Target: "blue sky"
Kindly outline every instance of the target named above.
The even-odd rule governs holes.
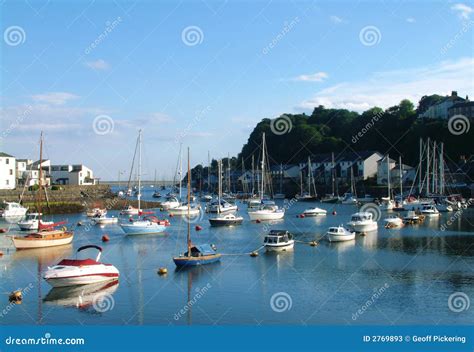
[[[180,143],[191,147],[192,163],[206,162],[208,149],[214,158],[238,154],[255,124],[263,118],[274,118],[283,113],[310,112],[317,105],[362,111],[374,105],[388,107],[407,97],[415,102],[424,94],[448,94],[455,89],[462,95],[474,96],[474,63],[473,59],[474,5],[472,1],[408,2],[374,1],[291,1],[73,1],[30,1],[2,1],[1,6],[1,83],[2,129],[1,150],[21,158],[37,158],[39,132],[44,129],[46,137],[46,155],[55,163],[84,163],[104,180],[115,179],[119,170],[129,169],[138,128],[144,130],[144,172],[150,180],[156,167],[159,177],[170,178],[174,171]]]

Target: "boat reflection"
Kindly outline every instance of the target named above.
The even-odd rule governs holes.
[[[364,247],[372,250],[377,249],[378,237],[378,232],[379,231],[375,230],[373,231],[367,232],[363,235],[358,235],[356,238],[362,245]]]
[[[92,313],[101,312],[101,301],[105,300],[110,301],[111,297],[117,289],[120,281],[116,280],[110,282],[68,287],[60,287],[52,288],[44,298],[43,303],[70,308],[75,308],[81,311]]]

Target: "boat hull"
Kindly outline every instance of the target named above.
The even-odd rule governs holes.
[[[44,248],[49,247],[66,245],[71,243],[73,239],[73,235],[65,238],[53,239],[49,240],[35,239],[25,239],[17,237],[13,237],[12,240],[17,250],[23,249]]]
[[[352,223],[350,222],[346,225],[353,231],[360,233],[368,232],[377,230],[378,226],[377,227],[377,223],[362,224]]]
[[[265,250],[268,252],[276,252],[289,251],[293,250],[294,246],[294,241],[290,241],[290,242],[283,244],[266,244],[265,246]]]
[[[255,221],[259,220],[261,221],[276,220],[283,219],[285,213],[283,212],[268,212],[256,211],[250,212],[249,210],[248,214],[250,218],[251,221]]]
[[[328,240],[331,242],[339,242],[350,241],[355,239],[355,233],[347,234],[343,234],[339,235],[339,234],[328,233]]]
[[[45,281],[53,287],[63,287],[83,285],[94,284],[105,282],[109,281],[118,280],[119,276],[118,274],[108,274],[97,274],[65,278],[55,278],[45,279]]]
[[[214,263],[220,261],[221,255],[219,254],[214,254],[212,255],[208,255],[197,257],[176,257],[172,259],[177,267],[190,267],[208,264]]]
[[[155,234],[162,233],[166,230],[166,226],[164,225],[156,224],[156,226],[148,226],[150,225],[139,226],[131,224],[122,224],[120,225],[123,231],[128,235],[138,235]]]
[[[243,223],[243,219],[236,219],[230,220],[226,219],[224,220],[218,219],[214,219],[210,218],[209,221],[211,226],[219,227],[220,226],[233,226],[240,225]]]
[[[118,223],[118,218],[100,218],[94,219],[93,217],[92,221],[94,224],[99,225],[113,224]]]

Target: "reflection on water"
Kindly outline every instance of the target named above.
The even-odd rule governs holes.
[[[230,228],[210,228],[206,214],[200,224],[203,230],[192,234],[194,243],[215,243],[219,251],[224,254],[220,263],[176,271],[171,258],[182,252],[186,244],[186,223],[177,217],[173,218],[165,236],[125,236],[118,225],[90,226],[84,214],[57,216],[55,220],[68,219],[71,226],[81,221],[85,226],[75,227],[75,242],[69,246],[35,250],[15,251],[8,236],[16,233],[14,225],[0,222],[0,227],[12,226],[9,234],[0,234],[0,279],[5,292],[32,284],[34,288],[24,296],[22,307],[13,307],[11,312],[0,320],[0,324],[83,324],[184,324],[359,324],[431,324],[435,321],[441,324],[470,324],[474,319],[473,309],[456,314],[449,310],[447,300],[451,293],[459,291],[474,297],[474,238],[473,234],[474,210],[469,208],[442,230],[452,215],[443,214],[438,218],[426,220],[423,224],[395,229],[384,229],[380,220],[378,230],[348,242],[330,243],[323,239],[328,227],[345,224],[357,209],[353,206],[317,204],[329,211],[326,217],[296,218],[310,205],[297,202],[288,209],[284,221],[273,224],[248,222],[245,205],[238,203],[239,211],[246,220],[243,225]],[[120,271],[120,282],[84,287],[53,289],[42,279],[42,274],[47,267],[73,255],[76,249],[85,244],[98,244],[104,248],[101,261],[115,265]],[[293,251],[278,253],[260,252],[259,257],[250,257],[248,253],[262,246],[264,234],[268,229],[286,229],[293,233],[297,242]],[[280,314],[270,307],[271,296],[282,291],[291,297],[292,308]],[[386,284],[390,286],[370,309],[354,322],[352,316],[371,296],[375,290]],[[99,313],[93,306],[96,297],[113,297],[113,308]],[[168,274],[163,276],[157,274],[158,267],[168,267]],[[318,246],[312,247],[305,243],[316,239],[321,241]],[[101,236],[108,234],[111,242],[101,243]],[[144,189],[144,199],[151,199],[151,191]],[[331,215],[334,207],[338,215]]]

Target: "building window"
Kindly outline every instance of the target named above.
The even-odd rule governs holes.
[[[6,164],[9,164],[9,158],[4,159],[6,160]]]
[[[9,180],[6,180],[6,184],[8,187],[9,183]]]
[[[10,176],[11,175],[13,175],[13,171],[11,168],[9,171]]]

